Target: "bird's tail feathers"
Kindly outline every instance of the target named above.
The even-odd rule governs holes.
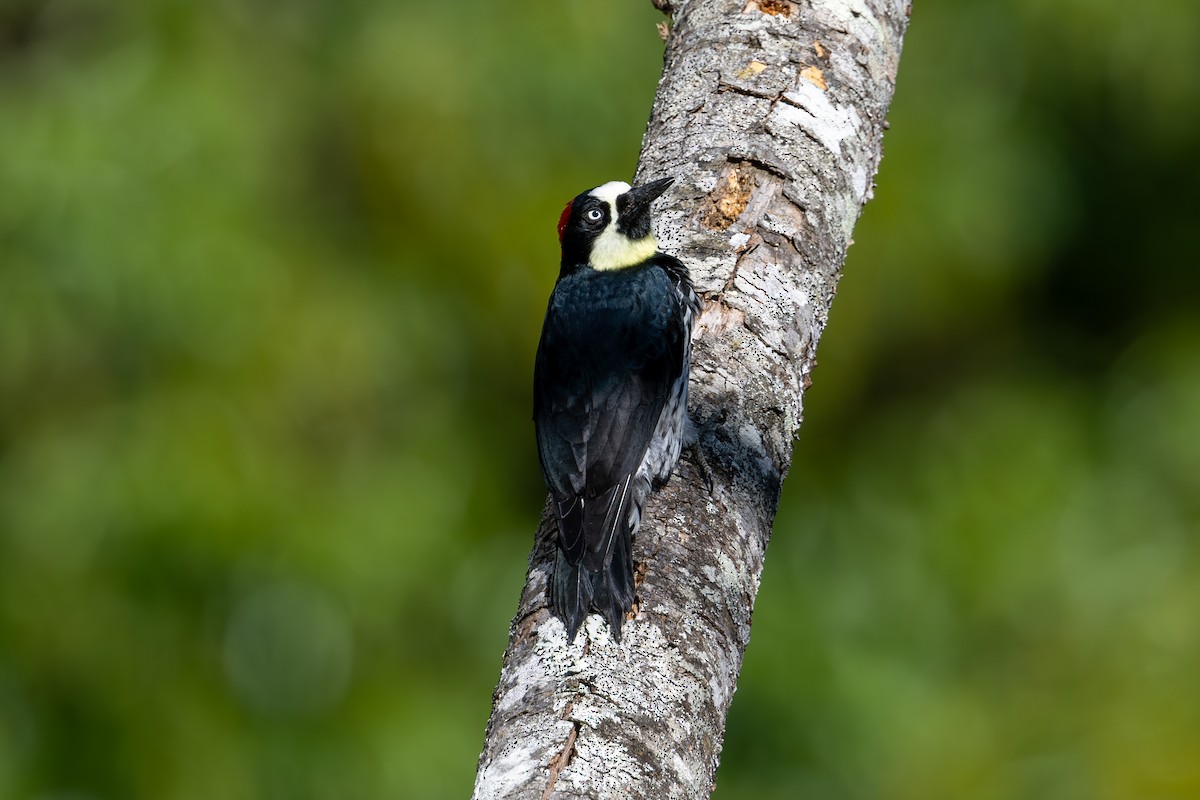
[[[602,565],[593,575],[593,586],[594,592],[593,605],[608,622],[614,638],[619,642],[625,614],[631,609],[634,599],[633,572],[631,553],[631,537],[626,514],[622,514],[613,534],[611,558],[606,566]]]
[[[555,612],[563,621],[571,641],[589,610],[594,608],[608,621],[614,637],[619,641],[625,614],[631,609],[634,599],[633,569],[631,553],[631,534],[640,517],[640,508],[633,491],[634,476],[630,476],[602,495],[582,505],[582,537],[586,545],[575,564],[559,543],[553,584],[552,599]]]
[[[592,575],[579,564],[570,564],[561,548],[557,548],[557,559],[553,578],[552,601],[555,614],[560,617],[567,629],[568,641],[573,641],[580,626],[587,613],[593,598]]]

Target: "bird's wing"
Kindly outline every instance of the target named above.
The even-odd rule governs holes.
[[[614,526],[627,507],[629,481],[641,464],[672,386],[682,373],[687,334],[674,303],[660,303],[651,309],[639,302],[617,315],[625,324],[617,324],[612,313],[596,319],[556,319],[553,303],[546,320],[535,366],[534,409],[540,464],[555,501],[560,527],[560,542],[569,562],[577,565],[588,551],[601,556],[611,548]]]

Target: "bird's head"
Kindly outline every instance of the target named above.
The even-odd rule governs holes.
[[[620,181],[610,182],[580,194],[566,205],[557,225],[562,251],[562,268],[567,271],[586,264],[597,270],[614,270],[635,266],[652,257],[658,248],[651,229],[650,204],[673,183],[673,178],[666,178],[635,187]]]

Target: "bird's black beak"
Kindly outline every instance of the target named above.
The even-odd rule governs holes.
[[[649,210],[652,202],[664,193],[674,182],[674,178],[669,177],[634,187],[617,198],[618,230],[632,240],[641,240],[651,233]]]

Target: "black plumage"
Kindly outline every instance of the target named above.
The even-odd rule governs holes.
[[[655,251],[649,231],[648,206],[669,182],[660,182],[609,198],[585,192],[569,205],[561,223],[563,267],[550,299],[535,364],[534,413],[540,462],[558,523],[558,552],[551,594],[552,604],[572,639],[590,608],[601,612],[619,639],[623,619],[635,600],[631,541],[652,483],[665,481],[679,456],[684,425],[692,323],[699,306],[685,266],[675,258]],[[651,246],[647,258],[598,270],[591,261],[599,236],[622,236],[605,244],[609,258],[627,243],[630,259]],[[601,220],[588,220],[592,208],[604,212]],[[623,230],[640,231],[642,237],[632,241]],[[645,219],[626,218],[629,207]]]

